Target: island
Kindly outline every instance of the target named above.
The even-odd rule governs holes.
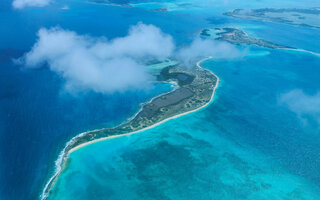
[[[89,2],[94,3],[108,5],[115,6],[128,7],[132,7],[129,3],[131,2],[128,0],[118,0],[120,1],[114,0],[88,0]]]
[[[207,38],[221,41],[225,41],[235,45],[253,45],[265,48],[277,49],[281,50],[294,51],[302,52],[314,55],[315,56],[320,56],[320,53],[311,51],[309,50],[301,49],[293,47],[282,45],[277,44],[260,39],[253,37],[251,37],[246,33],[244,31],[237,28],[223,27],[225,28],[205,28],[201,30],[199,35],[203,38]]]
[[[203,29],[201,30],[200,35],[201,37],[215,39],[215,40],[226,41],[232,44],[239,45],[254,45],[267,48],[278,49],[296,49],[291,47],[275,44],[271,42],[248,36],[248,34],[241,30],[236,28],[231,28],[225,27],[227,28],[216,28],[208,29],[210,28]]]
[[[59,176],[65,167],[68,160],[68,155],[78,149],[86,145],[103,140],[135,133],[151,128],[170,119],[193,112],[202,108],[209,104],[213,98],[215,90],[219,82],[219,78],[210,71],[201,67],[199,63],[203,61],[199,61],[193,68],[182,67],[178,64],[174,64],[163,68],[156,78],[160,82],[170,82],[178,86],[173,91],[166,93],[152,99],[141,107],[140,111],[129,120],[128,121],[113,128],[106,128],[82,133],[75,137],[67,143],[60,156],[57,162],[57,169],[55,174],[51,178],[46,185],[41,198],[46,199]]]
[[[232,11],[223,13],[224,15],[239,18],[267,21],[273,22],[282,23],[293,25],[303,26],[316,28],[320,28],[320,8],[307,8],[309,9],[301,8],[284,8],[280,9],[270,8],[264,8],[260,9],[236,9]]]
[[[143,1],[127,0],[88,0],[88,2],[112,6],[129,7],[134,7],[138,4],[141,3],[145,3],[152,2],[147,0]],[[158,8],[146,9],[153,12],[168,12],[168,8],[166,7],[160,7]]]

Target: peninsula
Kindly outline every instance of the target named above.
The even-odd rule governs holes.
[[[129,7],[135,7],[137,4],[142,3],[146,3],[149,1],[142,2],[131,0],[98,0],[88,0],[88,2],[93,3],[99,4],[112,6]],[[168,8],[166,7],[157,7],[159,8],[154,8],[146,9],[154,12],[168,12]]]
[[[225,28],[206,28],[201,30],[200,32],[200,36],[204,38],[208,38],[223,41],[225,41],[235,45],[253,45],[265,48],[277,49],[281,50],[294,51],[302,52],[314,55],[315,56],[320,56],[320,53],[311,51],[309,50],[301,49],[277,44],[250,36],[242,30],[235,28],[223,27]]]
[[[294,49],[294,48],[287,46],[280,45],[253,37],[247,36],[249,35],[242,30],[235,28],[230,28],[226,27],[224,28],[207,28],[202,30],[200,34],[201,37],[205,37],[211,38],[217,40],[226,41],[232,44],[239,45],[254,45],[267,48],[278,49]]]
[[[100,4],[114,6],[128,7],[132,7],[129,3],[131,2],[127,0],[120,1],[112,0],[88,0],[88,2]]]
[[[219,78],[208,70],[201,67],[199,63],[204,60],[197,62],[196,66],[190,69],[176,65],[169,66],[162,69],[157,78],[159,82],[174,82],[178,87],[172,91],[154,98],[150,101],[144,104],[139,112],[128,121],[113,128],[106,128],[83,133],[75,137],[67,143],[60,156],[57,162],[57,170],[53,177],[49,180],[44,189],[42,196],[42,200],[47,199],[51,189],[54,185],[59,176],[65,167],[68,160],[68,155],[78,149],[86,145],[103,140],[135,133],[148,129],[168,120],[200,109],[209,104],[213,98],[215,90],[219,82]]]
[[[251,19],[254,20],[267,21],[286,24],[302,26],[317,28],[320,28],[320,8],[284,8],[280,9],[270,8],[262,8],[260,9],[236,9],[232,11],[223,13],[224,15],[239,18]]]

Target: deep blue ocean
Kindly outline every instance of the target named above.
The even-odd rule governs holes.
[[[220,60],[209,60],[201,64],[220,76],[221,81],[213,102],[203,110],[165,123],[153,129],[127,137],[109,140],[90,145],[75,152],[70,155],[71,161],[53,189],[51,199],[245,199],[320,199],[320,126],[313,116],[297,114],[280,101],[282,95],[294,90],[300,90],[310,97],[320,91],[320,58],[306,53],[250,47],[245,47],[246,56],[232,61]],[[65,92],[63,88],[64,83],[61,78],[44,67],[36,70],[30,70],[14,64],[12,59],[20,57],[31,48],[36,39],[36,33],[40,28],[57,26],[92,36],[112,38],[126,35],[129,27],[140,21],[158,26],[164,32],[173,36],[178,45],[190,42],[199,32],[200,28],[222,26],[238,26],[249,32],[249,34],[275,43],[320,52],[320,31],[316,29],[266,22],[234,19],[221,16],[220,12],[242,4],[238,1],[233,5],[224,7],[192,10],[188,9],[162,13],[149,11],[143,8],[129,8],[92,4],[84,0],[56,1],[46,8],[32,8],[16,11],[11,8],[11,1],[1,0],[0,5],[0,200],[37,199],[55,169],[55,161],[67,141],[79,133],[97,128],[114,126],[122,122],[139,110],[139,104],[144,102],[161,93],[171,90],[169,84],[156,84],[152,89],[145,91],[118,93],[107,95],[91,92],[74,96]],[[302,1],[297,1],[295,5],[303,5]],[[67,10],[60,9],[66,5],[70,8]],[[278,5],[275,1],[269,5]],[[259,0],[256,5],[263,5]]]

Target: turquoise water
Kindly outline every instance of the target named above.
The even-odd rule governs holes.
[[[98,5],[89,3],[85,0],[72,0],[68,1],[54,0],[50,6],[39,8],[28,8],[21,10],[14,10],[11,6],[12,0],[0,0],[0,7],[0,152],[0,200],[11,200],[23,199],[27,200],[38,199],[46,183],[55,171],[55,161],[67,142],[73,137],[82,132],[104,127],[112,127],[122,122],[136,113],[140,109],[139,104],[147,101],[155,96],[173,89],[167,85],[159,84],[147,91],[132,91],[106,95],[90,92],[73,96],[63,91],[64,80],[45,67],[37,70],[29,70],[14,64],[11,60],[21,56],[30,50],[36,39],[38,30],[43,27],[48,28],[56,26],[94,37],[105,37],[109,39],[126,35],[129,27],[136,24],[140,21],[158,26],[165,32],[174,36],[181,35],[176,41],[183,41],[196,30],[200,28],[196,21],[182,27],[175,26],[191,19],[191,16],[148,12],[142,9]],[[70,8],[67,10],[60,9],[66,5]],[[189,32],[184,30],[194,30]]]
[[[319,124],[313,115],[295,113],[280,101],[282,95],[297,89],[312,97],[319,91],[319,58],[302,53],[287,52],[256,48],[251,48],[246,57],[235,61],[208,61],[203,65],[219,75],[221,82],[213,104],[201,111],[166,123],[154,129],[132,136],[106,141],[89,146],[72,154],[70,165],[60,178],[50,198],[61,199],[70,199],[75,195],[82,196],[78,199],[98,198],[126,199],[142,198],[162,199],[171,198],[192,199],[207,198],[224,199],[248,199],[265,195],[269,200],[272,194],[276,198],[302,199],[298,195],[311,199],[308,195],[317,197],[320,184],[319,137]],[[149,91],[129,92],[106,95],[90,92],[84,95],[73,96],[62,91],[64,81],[45,67],[38,70],[27,70],[13,64],[12,59],[17,58],[29,51],[36,39],[36,33],[42,27],[48,28],[56,26],[89,36],[113,38],[126,35],[129,27],[141,21],[148,24],[154,24],[173,37],[178,47],[187,44],[199,33],[201,28],[220,26],[238,26],[245,29],[251,35],[284,45],[320,52],[320,35],[317,29],[224,17],[221,13],[234,8],[256,8],[268,6],[283,7],[320,6],[319,2],[311,0],[281,1],[254,0],[210,1],[206,0],[184,1],[164,1],[148,4],[141,4],[134,8],[101,5],[89,3],[85,0],[54,0],[49,6],[41,8],[27,8],[23,10],[12,10],[11,0],[1,0],[0,5],[0,187],[0,199],[10,200],[23,199],[37,199],[55,168],[54,163],[66,142],[79,133],[84,131],[117,125],[135,113],[139,108],[139,103],[147,101],[154,96],[169,90],[169,86],[160,84]],[[147,10],[167,6],[171,12],[166,13],[152,12]]]
[[[71,154],[68,166],[59,178],[49,199],[102,199],[106,198],[111,199],[296,199],[315,200],[320,198],[320,176],[319,169],[320,163],[316,156],[320,153],[319,145],[320,140],[318,126],[312,123],[304,123],[291,111],[284,105],[279,104],[279,97],[284,93],[297,88],[304,89],[311,94],[317,91],[320,84],[318,77],[320,58],[306,54],[256,48],[251,48],[250,53],[244,58],[234,61],[206,61],[203,66],[213,71],[221,78],[221,83],[216,92],[214,102],[207,107],[198,112],[172,120],[152,129],[132,135],[100,142],[85,147]]]

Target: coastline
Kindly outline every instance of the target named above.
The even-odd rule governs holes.
[[[199,31],[198,35],[205,37],[213,38],[213,39],[218,40],[229,42],[229,43],[237,45],[254,45],[258,47],[268,48],[273,49],[286,50],[291,51],[302,52],[314,55],[320,57],[320,53],[309,50],[302,49],[293,47],[285,46],[277,44],[257,38],[248,36],[248,33],[236,27],[231,26],[229,27],[209,28],[204,28]],[[216,34],[216,38],[214,38],[212,33],[205,35],[201,34],[205,31],[209,31],[214,29],[216,30],[223,31],[224,32],[214,33]],[[231,32],[234,37],[238,37],[236,41],[234,38],[230,38],[230,37]],[[239,33],[236,36],[235,33]]]
[[[46,200],[53,186],[64,169],[65,167],[65,162],[71,153],[81,148],[94,143],[110,139],[126,136],[138,133],[155,127],[170,120],[198,111],[208,106],[213,100],[215,93],[217,87],[218,87],[220,80],[218,76],[216,75],[211,71],[207,69],[206,70],[210,73],[217,79],[215,84],[209,101],[205,104],[193,110],[192,110],[169,117],[159,122],[152,125],[139,130],[122,134],[114,135],[109,136],[101,138],[86,142],[77,146],[66,151],[66,147],[71,143],[77,138],[88,133],[99,130],[101,129],[98,129],[81,133],[74,137],[66,143],[66,144],[55,163],[56,167],[55,173],[54,174],[49,180],[46,184],[40,197],[41,200]],[[200,62],[201,63],[212,58],[210,55],[209,57],[202,59],[195,64],[199,68],[203,68],[200,66]],[[135,116],[139,113],[141,109],[133,116],[134,117]],[[156,97],[152,98],[149,102],[151,102],[151,100],[158,97]],[[127,120],[130,120],[132,117],[131,117]],[[160,94],[162,95],[158,95],[161,96],[164,94]],[[172,92],[171,90],[169,93]]]

